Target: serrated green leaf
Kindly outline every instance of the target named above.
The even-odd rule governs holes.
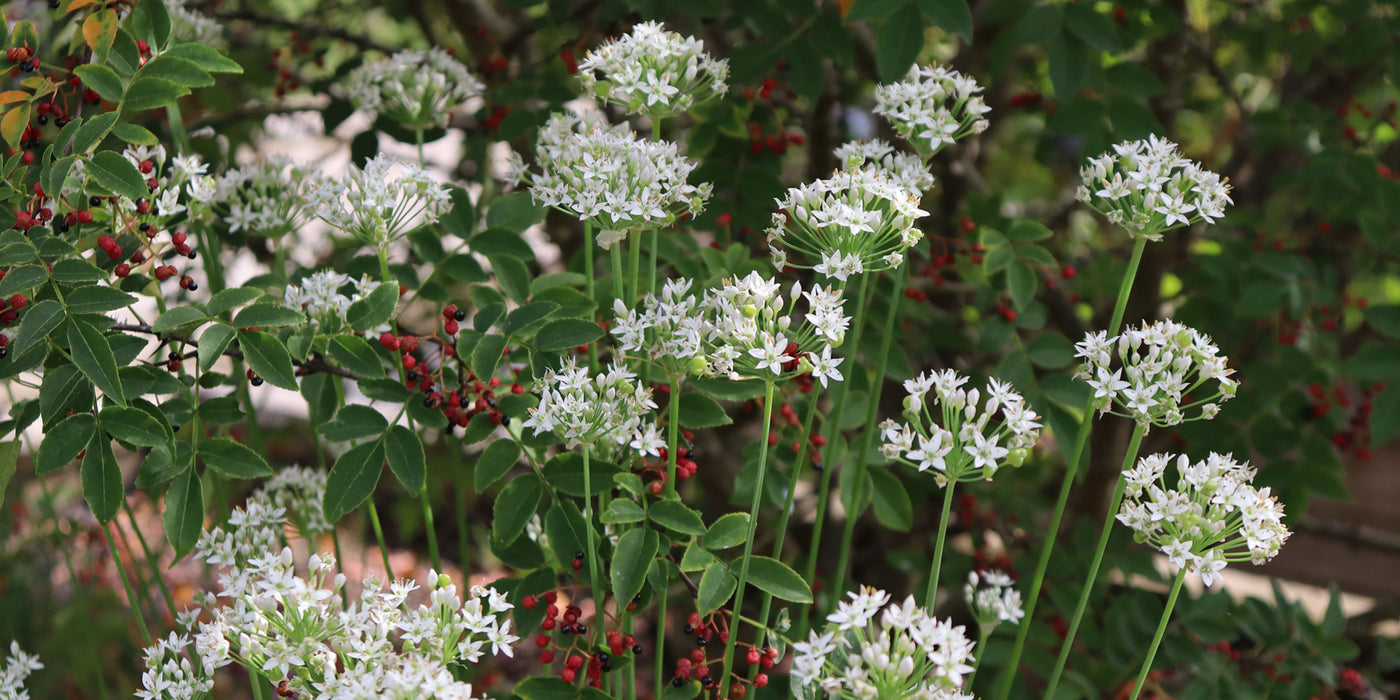
[[[643,521],[646,517],[645,511],[634,501],[623,498],[619,498],[610,502],[607,508],[600,516],[600,521],[605,524],[623,524]]]
[[[102,98],[115,103],[121,100],[124,90],[122,80],[115,71],[105,65],[94,63],[88,63],[76,67],[72,70],[82,81],[85,86],[97,92]]]
[[[733,595],[737,587],[737,580],[724,564],[715,564],[706,569],[698,586],[697,603],[697,610],[702,616],[707,616],[725,605]]]
[[[81,476],[83,496],[99,522],[108,523],[119,513],[124,494],[120,467],[112,450],[110,441],[101,433],[97,431],[88,445],[86,454],[81,462]]]
[[[481,337],[472,353],[472,370],[484,381],[493,376],[507,346],[507,337],[499,335],[489,334]]]
[[[385,435],[385,447],[386,457],[391,471],[408,493],[416,495],[423,491],[426,478],[426,458],[421,438],[414,432],[403,426],[396,425],[391,427]]]
[[[501,327],[502,332],[509,336],[536,323],[541,321],[559,309],[559,304],[549,301],[535,301],[526,304],[509,313]]]
[[[127,408],[115,406],[108,406],[102,410],[98,416],[102,429],[117,439],[130,444],[147,447],[155,447],[163,445],[174,437],[168,425],[164,425],[153,416],[145,411],[135,408]]]
[[[122,104],[124,109],[137,112],[163,108],[175,103],[180,97],[189,93],[189,89],[170,80],[139,74],[128,87],[124,95]]]
[[[8,352],[18,355],[28,348],[31,344],[41,341],[48,337],[64,318],[64,310],[61,304],[55,300],[47,299],[34,304],[24,313],[16,335],[8,348]]]
[[[529,192],[517,192],[501,196],[493,200],[486,214],[486,224],[488,229],[499,228],[518,233],[543,220],[545,209],[536,204]]]
[[[103,285],[93,285],[76,289],[65,298],[68,305],[68,310],[70,314],[103,313],[129,307],[136,302],[136,298],[117,289]]]
[[[209,438],[198,441],[197,451],[200,458],[207,467],[220,474],[228,477],[242,479],[267,477],[272,475],[272,471],[263,457],[246,446],[226,438]]]
[[[298,391],[291,357],[285,345],[275,337],[263,331],[237,331],[239,346],[245,360],[255,373],[274,386],[292,391]]]
[[[966,42],[971,43],[973,39],[973,25],[971,13],[967,0],[918,0],[917,6],[927,19],[945,32],[962,36]]]
[[[903,77],[916,60],[923,48],[925,24],[918,8],[910,4],[887,18],[876,33],[876,56],[879,75],[882,82],[891,83]]]
[[[253,287],[235,287],[217,292],[205,306],[211,316],[220,316],[226,312],[244,304],[250,303],[265,295],[261,289]]]
[[[204,504],[201,480],[194,469],[188,469],[172,482],[165,495],[162,521],[167,538],[175,551],[175,562],[181,560],[196,544],[203,530]]]
[[[742,544],[748,539],[749,517],[747,513],[729,513],[716,520],[707,530],[702,541],[705,548],[715,551],[726,549]]]
[[[385,459],[384,445],[382,441],[376,440],[352,448],[338,458],[328,475],[323,504],[324,514],[331,523],[336,523],[341,517],[357,508],[371,496],[377,484]]]
[[[72,142],[72,154],[77,155],[84,155],[90,152],[112,130],[118,119],[118,112],[107,112],[93,117],[83,122],[74,134]]]
[[[1090,45],[1102,50],[1112,52],[1121,51],[1123,47],[1114,23],[1107,15],[1096,10],[1093,5],[1070,3],[1063,6],[1065,28]]]
[[[479,457],[475,468],[474,479],[475,490],[479,493],[483,492],[502,477],[516,464],[521,454],[520,448],[513,440],[505,439],[498,439],[489,444]],[[483,415],[473,416],[473,422]]]
[[[530,276],[528,266],[520,259],[512,256],[500,255],[493,255],[488,258],[491,264],[493,273],[502,290],[509,298],[517,303],[523,303],[528,299]]]
[[[388,421],[380,412],[369,406],[358,404],[349,404],[340,408],[333,420],[320,426],[316,430],[325,439],[332,442],[343,442],[382,435],[388,427]]]
[[[695,392],[688,392],[681,395],[679,408],[680,424],[685,427],[693,429],[709,428],[732,424],[733,421],[718,403],[703,394]]]
[[[226,56],[216,48],[204,44],[191,42],[172,45],[165,50],[164,55],[182,58],[191,61],[206,71],[212,73],[231,73],[238,74],[243,72],[241,65]]]
[[[28,291],[42,284],[47,280],[49,275],[45,268],[37,265],[24,265],[11,267],[0,281],[0,296],[7,300],[15,293]]]
[[[88,322],[80,318],[70,318],[68,329],[68,340],[74,365],[99,389],[112,401],[119,405],[125,406],[127,402],[124,390],[119,377],[117,363],[110,344],[104,334]]]
[[[163,48],[170,37],[172,26],[171,19],[165,6],[163,0],[145,0],[136,4],[132,11],[130,21],[141,29],[140,38],[146,41],[151,46],[155,48]]]
[[[275,328],[289,326],[300,326],[306,323],[306,316],[299,311],[273,302],[259,302],[246,307],[235,315],[233,325],[240,328]]]
[[[203,310],[193,306],[178,306],[169,309],[160,316],[152,325],[152,331],[156,333],[167,333],[185,325],[205,320],[209,317]]]
[[[699,536],[706,534],[706,528],[699,513],[678,501],[667,500],[654,503],[650,508],[648,514],[650,520],[671,530],[684,534]]]
[[[84,170],[95,184],[108,191],[135,200],[148,196],[149,190],[145,179],[131,162],[115,151],[101,151],[91,156],[86,162]]]
[[[1371,444],[1373,448],[1380,448],[1400,433],[1400,383],[1391,382],[1372,400],[1372,412],[1370,418]]]
[[[522,535],[529,521],[535,513],[544,492],[544,486],[539,477],[532,473],[524,473],[511,480],[496,498],[493,509],[492,538],[504,544],[509,545]]]
[[[1026,352],[1031,362],[1035,365],[1049,369],[1061,369],[1073,364],[1075,353],[1073,342],[1058,332],[1050,331],[1038,335],[1030,340],[1026,345]]]
[[[564,350],[593,342],[605,333],[597,323],[582,319],[558,319],[547,323],[535,334],[534,347],[538,350],[546,352]]]
[[[366,339],[352,335],[340,335],[332,338],[329,347],[330,355],[340,366],[361,376],[376,377],[385,377],[384,363]]]
[[[209,371],[227,349],[236,334],[235,330],[231,327],[222,323],[215,323],[206,328],[202,333],[199,339],[197,348],[198,354],[198,368],[201,373]]]
[[[798,573],[786,565],[772,558],[760,556],[753,556],[749,563],[749,583],[763,591],[783,600],[800,604],[808,604],[812,602],[811,588]]]
[[[181,86],[188,88],[206,87],[215,84],[213,77],[206,71],[192,61],[167,54],[163,54],[147,62],[138,75],[142,77],[151,77],[164,79]]]
[[[1007,271],[1007,279],[1008,289],[1014,306],[1017,311],[1024,311],[1034,298],[1038,281],[1036,271],[1026,263],[1020,260],[1012,261]]]
[[[96,430],[96,419],[90,413],[77,413],[64,419],[46,431],[35,456],[35,473],[40,476],[59,470],[75,459],[91,443]]]
[[[659,545],[659,536],[656,531],[646,528],[636,528],[624,532],[620,537],[614,550],[610,573],[615,599],[619,604],[624,606],[631,602],[641,591],[645,584],[647,572],[652,560],[656,557]]]
[[[351,304],[346,315],[347,324],[356,330],[368,331],[385,324],[394,318],[399,298],[399,288],[397,282],[391,281],[379,285],[365,297]]]

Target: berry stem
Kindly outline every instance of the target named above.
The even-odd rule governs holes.
[[[1163,637],[1172,612],[1187,573],[1186,569],[1181,569],[1177,575],[1146,657],[1141,668],[1133,690],[1129,696],[1129,700],[1136,700],[1139,695],[1149,673],[1156,653]]]
[[[941,513],[934,554],[930,569],[930,577],[927,589],[924,607],[932,614],[935,608],[941,565],[948,525],[951,515],[952,501],[955,488],[957,482],[949,480],[944,486],[943,507]]]
[[[756,533],[759,513],[763,497],[772,420],[771,409],[774,391],[774,380],[765,381],[765,397],[761,412],[763,422],[757,478],[755,482],[753,498],[751,503],[748,533],[745,542],[743,555],[740,559],[740,569],[737,586],[734,596],[732,623],[729,630],[729,636],[725,649],[718,698],[727,698],[733,668],[736,643],[739,636],[739,623],[752,555],[754,537]]]
[[[1064,474],[1054,513],[1046,531],[1046,535],[1025,602],[1023,623],[1019,627],[1011,655],[993,700],[1007,700],[1017,675],[1018,666],[1034,617],[1035,609],[1057,535],[1084,451],[1092,424],[1094,407],[1090,397],[1081,413],[1082,422]],[[1107,332],[1109,337],[1117,335],[1136,274],[1147,242],[1145,238],[1138,238],[1122,280],[1112,320]]]
[[[1121,467],[1110,506],[1103,525],[1095,554],[1086,576],[1074,613],[1067,630],[1058,659],[1050,677],[1043,697],[1047,699],[1052,698],[1066,663],[1079,626],[1087,606],[1089,597],[1094,587],[1113,526],[1124,495],[1126,484],[1124,472],[1132,468],[1146,430],[1145,426],[1138,424],[1134,430]]]

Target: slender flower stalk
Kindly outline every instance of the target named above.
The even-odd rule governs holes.
[[[762,408],[763,421],[757,477],[754,487],[754,493],[749,513],[749,526],[743,553],[740,559],[737,587],[734,594],[731,621],[728,640],[725,646],[718,697],[727,698],[734,664],[734,655],[739,633],[739,622],[748,581],[749,565],[752,558],[753,541],[756,533],[764,492],[772,417],[772,402],[774,390],[774,381],[770,379],[765,382],[764,402]]]
[[[1175,578],[1162,615],[1132,691],[1129,696],[1129,700],[1137,700],[1150,671],[1156,653],[1164,636],[1166,628],[1188,571],[1182,569]]]
[[[820,388],[814,387],[808,399],[807,411],[802,423],[801,434],[803,438],[800,448],[792,464],[789,480],[785,490],[786,496],[775,530],[776,534],[772,559],[781,560],[789,522],[794,506],[797,486],[812,443],[811,436],[820,397]],[[773,595],[765,591],[758,621],[767,626]]]

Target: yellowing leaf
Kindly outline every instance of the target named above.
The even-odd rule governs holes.
[[[118,18],[116,12],[110,9],[106,9],[89,15],[83,22],[82,31],[85,43],[97,54],[104,55],[111,47],[114,41],[118,27]]]
[[[17,90],[9,90],[0,93],[0,104],[8,104],[28,100],[30,96],[29,92]]]
[[[8,110],[0,120],[0,135],[11,148],[18,148],[25,128],[29,124],[31,107],[28,103]]]

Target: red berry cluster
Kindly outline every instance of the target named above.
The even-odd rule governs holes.
[[[29,304],[29,300],[24,294],[16,293],[7,300],[0,297],[0,325],[11,325],[18,319],[19,311]],[[4,359],[6,352],[6,346],[10,343],[8,335],[0,334],[0,359]],[[0,269],[0,280],[4,279],[4,271]]]
[[[522,599],[522,608],[533,611],[541,603],[546,604],[545,617],[541,624],[541,631],[533,640],[540,653],[540,662],[550,665],[561,655],[565,660],[558,676],[567,683],[575,683],[581,670],[590,687],[601,688],[603,674],[612,670],[612,658],[630,653],[640,655],[644,649],[633,636],[614,629],[606,632],[607,651],[590,651],[589,626],[582,621],[582,608],[572,604],[565,606],[561,613],[557,591],[549,591],[541,595],[528,594]],[[584,561],[582,552],[578,552],[571,563],[576,572],[582,568]],[[628,607],[633,608],[635,602]]]
[[[1346,426],[1333,433],[1330,441],[1339,450],[1354,449],[1355,456],[1364,461],[1369,460],[1373,454],[1366,445],[1370,442],[1372,399],[1384,389],[1385,383],[1375,383],[1363,389],[1361,399],[1354,404],[1348,390],[1340,386],[1333,387],[1330,395],[1319,382],[1314,382],[1306,389],[1310,399],[1309,418],[1321,418],[1335,411],[1341,412],[1341,422]]]
[[[1348,95],[1347,101],[1336,108],[1336,113],[1342,124],[1342,136],[1347,142],[1358,143],[1369,138],[1377,124],[1383,123],[1394,129],[1398,126],[1394,118],[1398,104],[1392,100],[1383,108],[1379,120],[1371,109],[1353,95]],[[1364,136],[1358,133],[1358,127],[1369,132]],[[1391,177],[1387,170],[1384,177]]]
[[[690,613],[684,631],[686,635],[694,635],[697,647],[688,656],[677,660],[673,673],[672,684],[679,688],[690,680],[698,681],[706,691],[713,691],[719,687],[719,681],[712,673],[710,664],[722,659],[709,659],[706,650],[711,642],[718,640],[721,645],[728,643],[728,631],[720,628],[715,624],[707,624],[698,613]],[[751,666],[758,666],[761,670],[750,683],[756,688],[764,687],[770,682],[766,671],[774,666],[779,658],[777,649],[763,648],[752,645],[740,645],[749,647],[740,657]],[[742,698],[747,694],[749,681],[738,673],[733,673],[730,698]]]
[[[805,136],[801,131],[785,129],[780,126],[774,133],[767,133],[764,124],[757,122],[750,122],[749,129],[750,151],[757,155],[766,149],[775,154],[784,154],[789,144],[800,146],[805,144]]]
[[[267,66],[277,77],[274,89],[275,97],[282,98],[286,93],[298,90],[301,86],[301,80],[295,70],[305,65],[298,66],[295,62],[298,55],[311,62],[317,68],[323,68],[325,64],[323,54],[314,51],[310,42],[302,39],[298,32],[292,32],[289,36],[289,44],[274,50],[268,62]]]
[[[648,484],[648,491],[654,495],[660,495],[663,491],[668,478],[669,452],[667,448],[661,448],[656,459],[645,459],[641,470],[644,478],[650,475],[654,480]],[[698,465],[693,459],[693,450],[689,445],[693,438],[693,433],[689,430],[682,430],[682,435],[688,445],[677,447],[676,474],[678,481],[685,481],[692,477],[698,469]]]
[[[492,377],[484,381],[462,364],[460,368],[463,379],[458,388],[446,392],[447,387],[440,385],[443,379],[442,367],[434,370],[420,364],[415,354],[421,340],[426,339],[438,343],[442,347],[444,362],[455,357],[455,347],[450,339],[459,331],[459,324],[466,319],[465,311],[450,303],[442,312],[441,336],[435,331],[433,335],[422,339],[415,335],[397,335],[388,331],[379,337],[379,344],[386,349],[400,354],[400,363],[405,371],[405,385],[424,394],[423,405],[429,408],[441,410],[449,422],[449,426],[465,427],[476,414],[486,414],[492,423],[499,425],[506,419],[495,403],[496,391],[501,385],[500,378]],[[510,388],[513,394],[524,394],[524,387],[517,383]]]

